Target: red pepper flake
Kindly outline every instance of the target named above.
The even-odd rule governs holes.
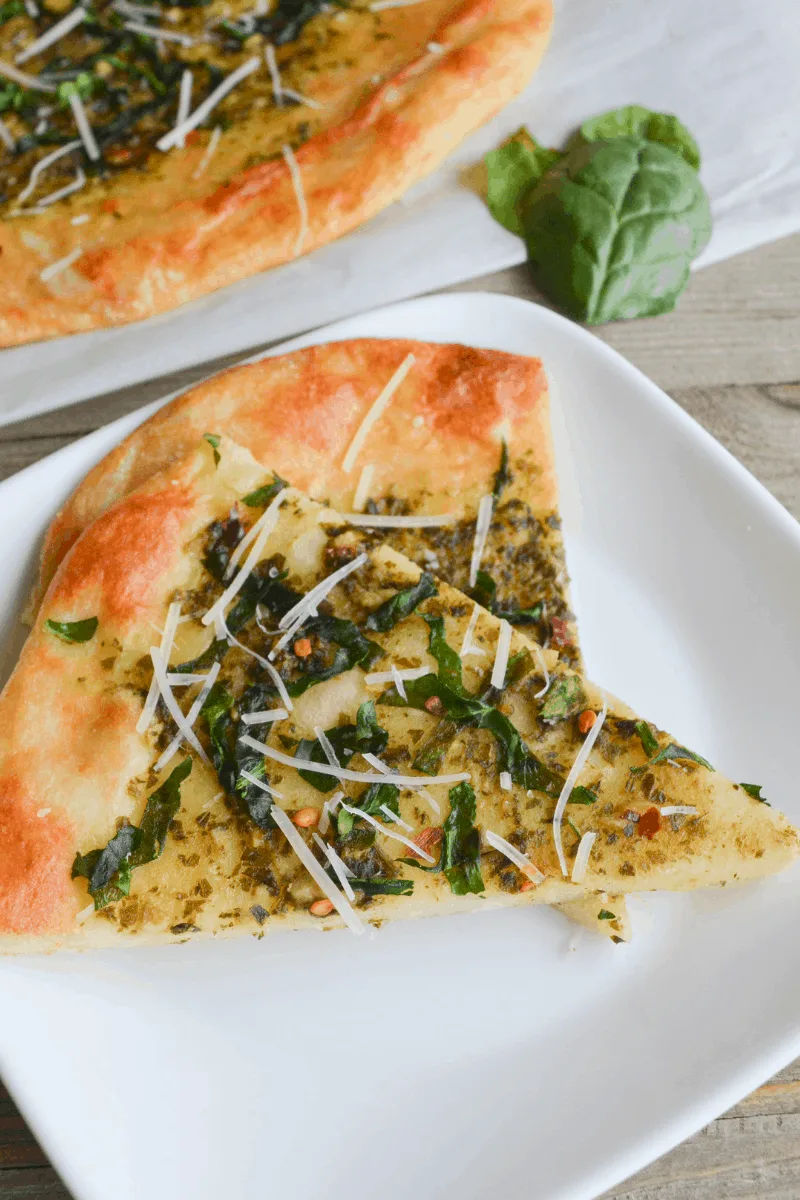
[[[198,130],[192,130],[185,135],[185,143],[188,145],[193,145],[197,143],[200,139],[200,134]]]
[[[551,620],[552,633],[551,638],[552,643],[557,646],[564,647],[571,645],[572,643],[569,627],[566,621],[554,616]]]
[[[300,658],[307,658],[312,652],[312,648],[311,641],[307,638],[300,638],[294,644],[293,649],[296,656]]]
[[[441,699],[437,696],[430,696],[424,703],[423,707],[430,713],[434,715],[442,715],[444,711],[444,707]]]
[[[651,839],[661,830],[661,814],[658,808],[652,807],[640,815],[637,827],[639,834]]]
[[[583,735],[587,734],[593,727],[597,719],[597,715],[595,711],[588,709],[580,713],[577,724],[579,732]]]
[[[104,211],[113,214],[116,212],[116,202],[111,199],[107,199],[102,202],[102,207]]]
[[[529,879],[525,878],[518,888],[519,892],[526,892],[535,888],[536,885]]]
[[[443,831],[441,827],[428,827],[412,839],[416,846],[426,853],[431,853],[432,849],[440,844],[443,836]],[[415,857],[421,858],[422,856],[412,849],[411,852]]]

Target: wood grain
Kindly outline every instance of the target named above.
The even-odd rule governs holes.
[[[800,517],[800,237],[792,237],[695,274],[676,312],[655,319],[610,325],[594,331],[669,391],[679,404],[738,457],[795,516]],[[606,1194],[603,1200],[800,1200],[800,1059],[715,1122],[621,1186]],[[0,479],[114,419],[236,360],[228,358],[0,429]],[[0,1200],[70,1200],[69,1195],[0,1085]],[[514,268],[451,290],[482,290],[538,299],[524,268]]]

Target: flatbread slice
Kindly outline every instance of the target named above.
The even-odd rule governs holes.
[[[554,635],[563,656],[577,668],[581,665],[578,634],[569,601],[549,419],[547,380],[540,359],[469,347],[396,339],[359,339],[308,348],[232,369],[194,387],[150,418],[91,471],[49,528],[42,554],[39,596],[77,535],[110,505],[165,466],[190,451],[205,431],[221,430],[298,487],[346,512],[368,504],[380,515],[453,511],[460,517],[454,528],[381,529],[383,539],[463,590],[469,590],[478,508],[489,493],[497,492],[480,566],[497,586],[497,594],[480,598],[545,645]],[[611,937],[625,936],[629,926],[622,899],[617,901],[622,934],[605,921],[594,921],[598,932]],[[574,901],[568,915],[583,922],[580,901]],[[503,439],[509,449],[505,471],[500,471]],[[359,451],[352,455],[353,441],[363,429]]]
[[[385,208],[440,164],[466,136],[494,115],[526,86],[546,47],[552,16],[550,0],[427,0],[412,5],[384,0],[284,0],[254,9],[252,0],[229,0],[137,7],[100,0],[83,14],[79,6],[60,3],[23,5],[13,0],[0,13],[0,77],[4,103],[0,159],[0,253],[3,265],[0,346],[107,327],[160,314],[212,291],[303,255],[342,236]]]
[[[86,530],[58,571],[14,674],[0,698],[0,793],[6,837],[1,842],[0,947],[12,951],[174,940],[194,936],[345,923],[359,933],[368,921],[460,911],[488,904],[555,903],[583,896],[664,887],[678,889],[762,876],[787,865],[798,853],[798,834],[779,812],[759,802],[560,663],[555,648],[542,650],[483,609],[470,635],[482,656],[463,646],[473,604],[388,547],[373,545],[334,512],[279,484],[245,451],[216,438],[117,504]],[[261,489],[262,515],[243,538],[241,499]],[[608,711],[585,739],[582,713],[604,712]],[[504,687],[489,691],[485,674],[501,671]],[[589,857],[577,849],[592,832],[597,835]],[[289,716],[269,719],[282,704]]]

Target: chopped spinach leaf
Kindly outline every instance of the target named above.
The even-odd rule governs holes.
[[[437,595],[437,589],[432,574],[423,571],[417,583],[396,593],[368,615],[365,622],[366,628],[373,631],[386,632],[394,628],[397,623],[410,615],[423,600]]]
[[[237,797],[243,804],[252,820],[261,828],[275,827],[271,816],[272,796],[242,775],[243,770],[254,776],[267,782],[263,755],[237,739],[237,732],[232,713],[234,700],[221,683],[216,683],[210,691],[200,714],[207,724],[211,748],[211,757],[221,785],[226,794]],[[275,699],[275,691],[257,683],[246,690],[237,705],[240,712],[250,712],[272,706]]]
[[[330,729],[325,732],[341,765],[346,767],[351,758],[359,751],[379,755],[385,748],[388,742],[388,732],[379,725],[373,701],[366,701],[359,707],[356,725],[348,724]],[[324,764],[328,762],[322,747],[317,739],[301,739],[295,752],[295,758],[299,761]],[[338,782],[335,777],[300,768],[299,775],[318,790],[326,793],[334,790]]]
[[[523,607],[514,602],[503,603],[497,600],[497,585],[489,573],[484,570],[478,570],[476,577],[476,583],[470,594],[474,600],[493,614],[515,625],[526,625],[539,624],[543,617],[543,604],[538,602],[531,606]]]
[[[762,803],[769,805],[769,801],[761,795],[761,789],[763,785],[759,785],[747,783],[740,783],[739,785],[748,795]]]
[[[224,520],[213,522],[207,530],[203,564],[206,569],[218,582],[222,583],[233,551],[245,534],[244,527],[237,517],[233,515]]]
[[[303,636],[319,638],[322,643],[334,643],[338,648],[330,665],[323,667],[317,666],[318,660],[316,654],[299,661],[301,676],[287,687],[291,697],[299,696],[309,688],[356,666],[362,666],[366,669],[384,653],[380,646],[366,638],[353,621],[326,615],[321,615],[306,623],[303,629]]]
[[[474,823],[476,818],[477,806],[475,793],[471,785],[465,781],[450,789],[449,794],[451,808],[443,826],[442,848],[440,864],[454,895],[478,894],[486,890],[480,868],[480,834]]]
[[[210,433],[205,433],[202,438],[212,447],[215,466],[219,464],[221,457],[219,453],[220,437],[217,435]]]
[[[425,620],[429,627],[429,652],[436,661],[439,668],[438,678],[458,695],[464,697],[469,697],[469,693],[464,688],[462,680],[462,672],[463,666],[460,656],[448,644],[445,634],[444,619],[440,617],[423,614]]]
[[[86,878],[97,910],[129,894],[132,869],[157,859],[163,851],[169,827],[180,806],[180,786],[192,770],[192,760],[187,758],[175,768],[161,786],[152,793],[147,801],[140,826],[123,825],[103,849],[95,849],[84,855],[77,854],[72,867],[72,878]]]
[[[635,723],[635,729],[639,736],[645,753],[650,758],[658,752],[658,742],[648,723],[644,720],[640,720]]]
[[[359,891],[368,896],[383,895],[403,896],[413,894],[414,881],[399,879],[383,879],[378,877],[371,879],[351,879],[350,883],[354,891]]]
[[[382,808],[388,808],[395,816],[399,816],[399,789],[389,782],[383,783],[376,782],[368,786],[356,804],[351,803],[351,807],[356,807],[362,812],[379,819],[386,820],[386,815]],[[343,838],[350,834],[357,819],[356,814],[343,810],[339,810],[336,820],[338,837]]]
[[[597,915],[598,920],[617,920],[616,915],[608,910],[602,908]]]
[[[714,772],[713,766],[702,757],[683,747],[671,742],[659,751],[642,766],[629,768],[633,774],[640,774],[652,766],[664,762],[676,760],[685,760],[693,762]]]
[[[93,637],[98,627],[98,617],[93,617],[71,622],[63,622],[50,619],[45,620],[45,628],[50,632],[64,641],[72,643],[85,643]]]
[[[501,441],[501,453],[499,466],[494,476],[492,494],[496,501],[500,499],[505,488],[509,485],[512,480],[512,475],[509,466],[509,461],[508,446],[504,437]]]
[[[556,680],[551,686],[540,709],[540,717],[546,721],[556,721],[564,719],[578,707],[584,704],[585,696],[579,676],[568,676]]]
[[[24,5],[23,0],[6,0],[6,2],[0,5],[0,25],[15,16],[25,14],[26,10]]]
[[[478,569],[476,576],[476,582],[472,589],[471,594],[478,604],[490,611],[493,611],[493,606],[495,602],[497,589],[495,581],[489,573],[482,569]]]
[[[289,486],[286,480],[274,473],[272,482],[257,489],[243,497],[243,503],[250,507],[265,507],[273,500],[276,495]]]

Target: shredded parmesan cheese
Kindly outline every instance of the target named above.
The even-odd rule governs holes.
[[[133,32],[152,37],[155,39],[175,42],[185,47],[190,47],[194,45],[195,39],[187,35],[158,26],[152,26],[133,20],[129,20],[124,23],[125,28]]]
[[[0,117],[0,141],[13,153],[16,147],[16,141],[2,119]]]
[[[300,219],[299,227],[294,249],[294,255],[298,256],[303,248],[308,232],[308,216],[307,205],[299,165],[293,150],[288,144],[283,144],[282,153],[289,171],[297,202]]]
[[[402,676],[396,667],[392,663],[390,670],[392,677],[392,679],[397,691],[404,701],[408,699]]]
[[[398,825],[412,833],[414,832],[413,827],[406,822],[392,811],[387,805],[383,804],[379,807],[390,822]]]
[[[205,680],[186,717],[186,723],[191,730],[219,673],[220,666],[218,662],[213,664]],[[164,751],[156,763],[154,768],[156,772],[160,771],[171,759],[178,750],[184,739],[183,731],[179,731]],[[167,676],[167,682],[169,687],[169,676]]]
[[[397,771],[383,763],[378,757],[368,752],[363,752],[362,757],[385,776],[397,777]],[[441,816],[441,807],[424,786],[415,791],[415,797],[423,797],[437,816]]]
[[[330,765],[314,763],[313,768],[314,773],[332,776],[341,780],[367,784],[385,781],[385,774],[353,771],[345,768],[336,768]],[[401,787],[418,788],[431,784],[445,784],[450,785],[470,779],[469,773],[464,772],[450,775],[418,777],[414,776],[392,775],[393,782]],[[259,751],[275,761],[298,770],[309,770],[308,761],[299,760],[252,738],[247,734],[238,739],[251,748]]]
[[[392,397],[402,383],[416,361],[414,356],[410,352],[398,367],[389,380],[364,417],[354,436],[343,461],[343,469],[346,474],[350,473],[372,427],[383,413]]]
[[[499,781],[501,789],[505,791],[512,791],[512,775],[507,771],[500,772]]]
[[[369,686],[377,686],[393,682],[397,683],[397,679],[404,681],[416,680],[432,672],[428,666],[413,668],[398,669],[393,664],[391,670],[387,671],[370,673],[365,676],[365,683]]]
[[[316,831],[312,835],[315,842],[325,854],[333,869],[347,898],[351,902],[355,900],[355,894],[348,878],[346,865],[334,849],[325,842]]]
[[[349,929],[356,935],[362,935],[367,931],[367,927],[352,907],[347,899],[333,883],[312,853],[286,813],[277,804],[273,804],[271,814],[276,824],[303,865],[325,895],[333,904]]]
[[[294,89],[281,84],[281,95],[289,98],[300,104],[305,105],[313,109],[322,110],[325,106],[316,100],[306,96],[298,92]]]
[[[22,63],[33,57],[62,38],[84,20],[86,16],[86,10],[80,2],[74,9],[61,20],[57,22],[21,52],[15,56],[15,63]]]
[[[472,638],[479,614],[480,610],[480,606],[476,603],[474,607],[465,633],[460,652],[461,659],[469,655],[476,655],[483,656],[486,652],[474,643]]]
[[[415,842],[401,834],[387,828],[369,814],[358,808],[349,805],[342,802],[341,808],[366,821],[382,834],[390,839],[395,840],[411,848],[415,854],[434,864],[435,860]]]
[[[191,70],[187,68],[183,72],[181,77],[178,108],[176,118],[176,125],[179,126],[185,123],[190,111],[191,105],[191,98],[193,87],[193,75]],[[177,143],[182,149],[185,145],[185,135],[181,135]]]
[[[87,223],[90,219],[89,213],[82,213],[72,218],[70,223],[74,226],[81,225]]]
[[[324,802],[321,813],[319,823],[319,829],[322,835],[326,835],[330,826],[330,817],[338,805],[345,796],[344,792],[338,790],[331,799]]]
[[[374,466],[371,464],[366,464],[362,470],[353,500],[353,509],[357,512],[362,512],[369,496],[369,492],[374,472]],[[13,140],[11,147],[13,150]]]
[[[214,129],[209,140],[202,158],[196,169],[193,173],[193,179],[198,179],[203,175],[218,146],[222,132],[221,126],[217,125]]]
[[[283,491],[276,495],[256,525],[260,528],[243,566],[223,593],[201,618],[204,625],[209,625],[214,621],[217,613],[222,613],[239,592],[261,557],[267,540],[277,524],[280,506],[285,495]]]
[[[596,832],[587,832],[582,837],[580,841],[573,866],[571,878],[573,883],[580,883],[584,881],[586,874],[588,863],[592,848],[597,836]]]
[[[282,720],[288,718],[289,714],[285,708],[275,708],[277,709],[264,710],[248,713],[241,714],[241,719],[244,724],[251,725],[270,723]]]
[[[95,908],[94,902],[93,902],[78,913],[75,918],[76,922],[81,924],[96,911]]]
[[[428,42],[426,48],[429,53],[440,55],[445,52],[446,47],[439,43],[433,42]]]
[[[326,734],[319,726],[314,726],[314,732],[317,739],[329,764],[333,767],[340,769],[341,765],[336,754],[333,746]]]
[[[475,586],[478,571],[480,567],[491,522],[494,502],[493,494],[484,495],[479,503],[470,568],[469,581],[470,587]]]
[[[607,714],[608,706],[607,699],[604,695],[603,709],[585,739],[572,765],[564,784],[557,803],[553,819],[553,832],[554,840],[562,873],[566,877],[568,873],[563,849],[561,824],[564,812],[570,796],[602,727]]]
[[[168,664],[176,632],[180,619],[181,606],[179,602],[173,602],[169,606],[160,645],[160,651],[163,661]],[[159,696],[159,687],[157,677],[154,673],[145,703],[135,728],[138,733],[144,733],[150,723],[155,712]]]
[[[11,64],[0,60],[0,76],[3,76],[29,89],[54,93],[57,89],[55,84],[51,84],[41,81],[35,76],[29,74],[18,69]]]
[[[38,810],[36,814],[38,818],[42,819],[49,815],[52,810],[52,807],[45,807]]]
[[[77,93],[70,93],[69,102],[77,128],[87,154],[92,161],[97,161],[100,157],[100,151],[86,113],[83,102]]]
[[[524,873],[533,882],[539,885],[546,877],[534,863],[509,842],[490,830],[484,830],[485,841],[494,849],[500,852]]]
[[[264,50],[265,59],[270,75],[273,92],[273,98],[277,107],[283,107],[283,92],[280,74],[276,58],[275,50],[272,43],[268,43]]]
[[[284,799],[283,794],[244,768],[240,770],[240,775],[252,784],[271,796],[280,799]]]
[[[535,694],[534,698],[538,699],[545,695],[549,688],[550,684],[550,677],[545,658],[541,647],[535,642],[534,647],[544,679],[543,687]]]
[[[35,207],[27,211],[37,213],[47,207],[84,187],[86,183],[86,175],[82,168],[78,166],[74,180],[72,182],[53,192],[48,194],[39,201]]]
[[[422,0],[376,0],[368,6],[371,11],[376,12],[394,8],[410,6],[422,2]]]
[[[696,815],[698,811],[697,807],[681,805],[673,805],[671,806],[665,806],[660,809],[661,816],[684,815]]]
[[[22,204],[35,190],[40,176],[44,170],[63,156],[74,151],[82,145],[80,139],[75,139],[47,155],[36,163],[31,172],[26,186],[17,198],[17,203]]]
[[[193,674],[177,673],[168,672],[167,677],[168,681],[172,687],[179,686],[187,686],[198,683],[203,683],[206,679],[208,675],[200,674]]]
[[[358,527],[379,528],[432,528],[452,525],[455,521],[455,514],[405,516],[397,515],[380,515],[357,512],[342,514],[344,520],[350,524]]]
[[[317,607],[338,584],[349,575],[363,566],[367,561],[367,555],[363,552],[350,562],[338,569],[315,586],[298,601],[279,621],[279,627],[292,635],[301,623],[316,613]],[[286,635],[276,646],[270,655],[271,659],[287,640]]]
[[[252,57],[228,75],[194,111],[181,126],[176,126],[157,142],[158,149],[165,151],[177,145],[179,139],[197,127],[232,89],[261,66],[261,58]]]
[[[512,630],[508,620],[501,619],[495,659],[491,677],[491,685],[498,690],[502,690],[504,686],[511,643]]]
[[[168,711],[184,738],[197,752],[204,762],[208,762],[208,758],[189,723],[177,703],[167,679],[167,666],[159,648],[151,647],[150,654],[160,692]]]
[[[76,247],[75,249],[60,259],[53,262],[43,269],[40,273],[40,278],[42,282],[48,282],[68,268],[83,254],[83,247]]]

